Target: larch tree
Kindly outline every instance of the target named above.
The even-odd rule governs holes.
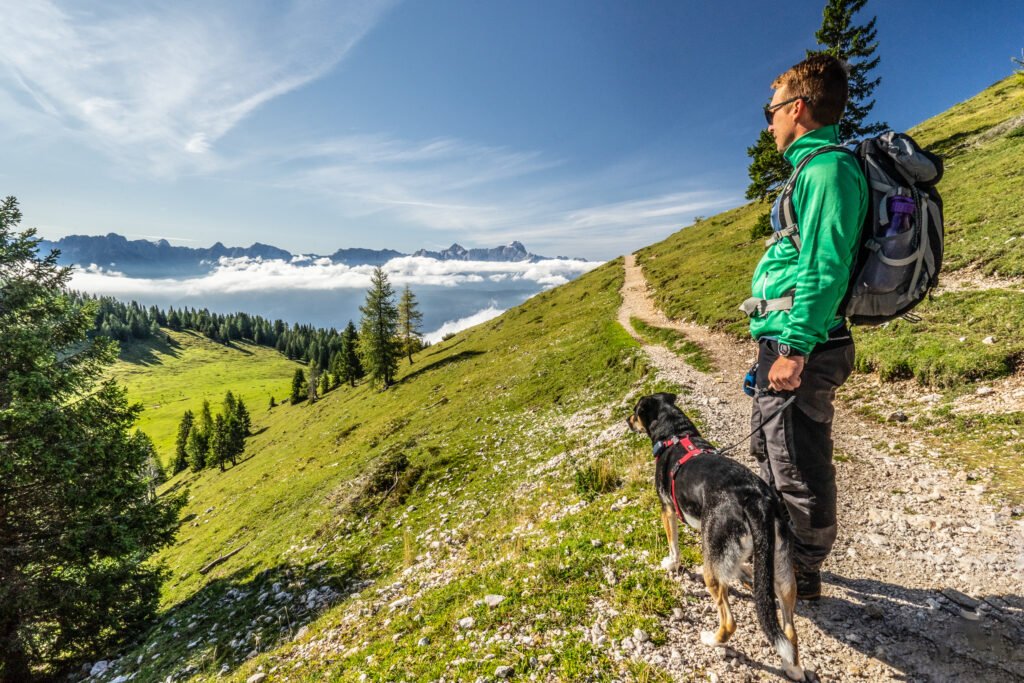
[[[123,647],[145,629],[158,607],[162,571],[148,559],[173,540],[184,495],[153,496],[152,445],[144,435],[130,431],[142,407],[128,403],[124,390],[103,375],[116,358],[116,345],[105,338],[86,338],[95,323],[96,304],[75,305],[67,291],[72,269],[58,266],[56,252],[40,257],[34,230],[16,231],[22,217],[14,197],[0,201],[0,498],[0,682],[60,678],[96,656]]]
[[[423,315],[419,310],[415,296],[407,284],[403,291],[398,307],[398,323],[399,333],[404,352],[408,355],[409,364],[413,363],[412,354],[421,348],[421,327]]]

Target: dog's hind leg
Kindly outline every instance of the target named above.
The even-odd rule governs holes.
[[[669,571],[673,571],[677,569],[679,565],[678,530],[678,522],[671,507],[662,504],[661,515],[669,547],[669,555],[661,560],[661,568]]]
[[[719,579],[711,562],[705,560],[704,569],[704,577],[706,586],[718,609],[720,626],[717,631],[701,631],[701,640],[704,644],[714,646],[723,646],[736,630],[736,625],[732,615],[728,601],[728,594],[729,586]]]
[[[797,592],[795,575],[787,541],[780,539],[777,532],[777,546],[774,561],[774,587],[781,613],[781,625],[785,636],[791,644],[792,648],[791,657],[789,652],[778,652],[783,659],[785,672],[789,678],[799,681],[805,680],[804,671],[799,664],[798,643],[797,634],[795,628],[794,616]]]

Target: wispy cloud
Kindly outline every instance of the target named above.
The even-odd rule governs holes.
[[[117,3],[77,5],[46,0],[5,4],[3,39],[0,43],[0,82],[11,92],[0,100],[0,106],[23,125],[34,119],[52,133],[55,128],[137,169],[161,176],[171,176],[183,170],[208,169],[217,165],[216,143],[232,128],[266,102],[318,78],[333,68],[375,23],[390,2],[367,0],[343,3],[294,2],[279,10],[279,3],[251,1],[231,8],[197,0],[157,4]]]

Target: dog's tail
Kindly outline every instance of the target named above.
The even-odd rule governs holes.
[[[786,636],[779,622],[774,599],[776,534],[775,533],[775,510],[771,500],[760,496],[749,501],[744,507],[744,512],[752,538],[753,551],[752,555],[753,571],[753,597],[759,622],[769,641],[786,665],[795,665],[796,654],[793,645]]]

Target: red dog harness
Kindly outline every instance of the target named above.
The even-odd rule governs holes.
[[[682,446],[685,452],[674,465],[669,475],[671,483],[671,495],[674,507],[678,518],[685,521],[677,501],[675,487],[675,478],[678,471],[684,464],[692,458],[708,451],[693,444],[690,436],[686,436],[681,439],[674,435],[671,439],[658,442],[654,445],[654,456],[656,460],[662,452],[676,445]]]

